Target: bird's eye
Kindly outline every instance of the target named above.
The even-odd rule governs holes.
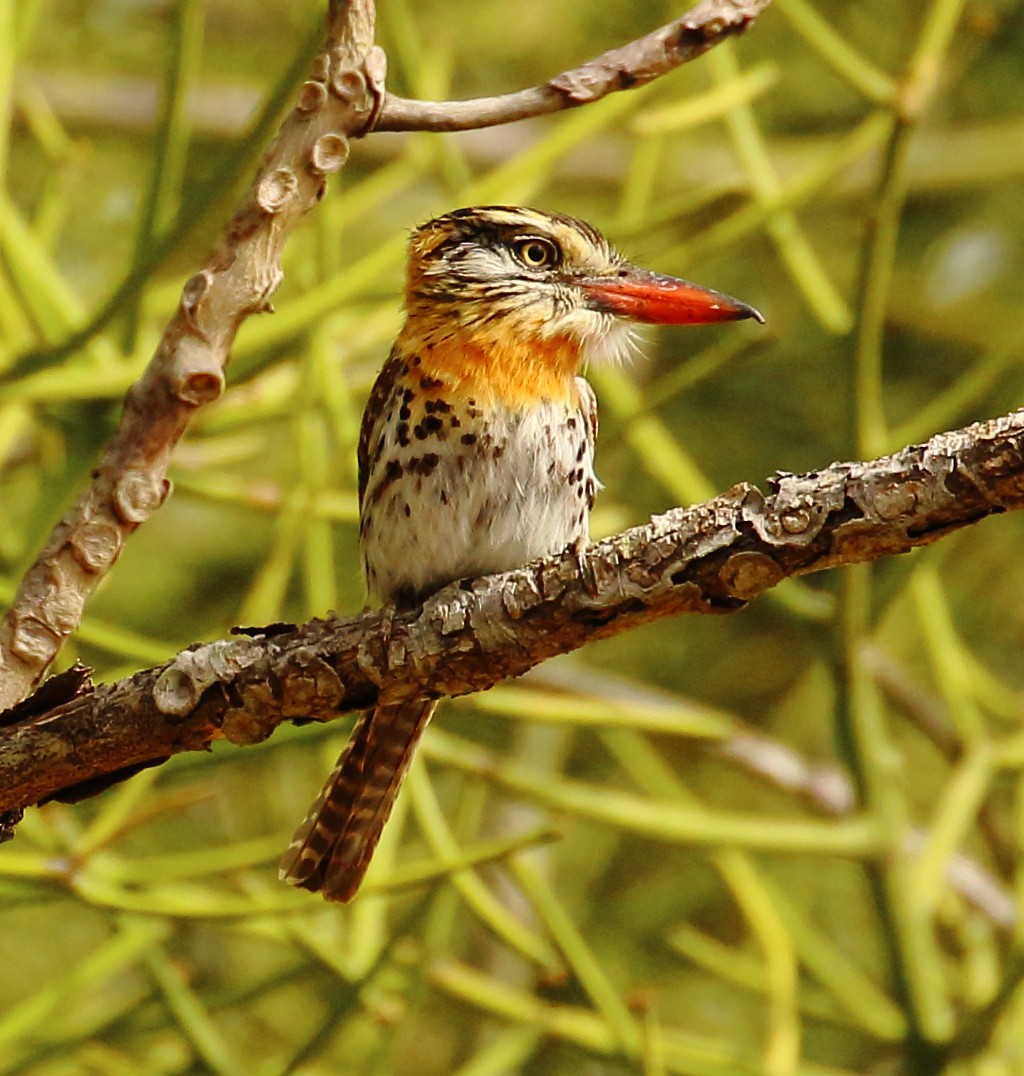
[[[518,260],[526,267],[532,269],[537,269],[555,266],[559,260],[559,252],[557,246],[549,240],[532,237],[525,239],[519,240],[513,245],[513,250]]]

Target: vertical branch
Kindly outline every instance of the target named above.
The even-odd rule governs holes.
[[[184,287],[178,311],[171,320],[146,371],[128,393],[119,427],[94,472],[93,481],[66,514],[24,579],[0,627],[0,711],[26,696],[41,680],[68,635],[77,627],[86,600],[116,561],[128,537],[163,503],[171,490],[166,474],[170,456],[197,409],[221,395],[225,368],[237,329],[246,316],[266,310],[281,277],[280,257],[284,242],[303,215],[321,199],[328,175],[342,169],[348,157],[348,139],[365,133],[383,96],[384,56],[373,44],[375,10],[372,0],[335,0],[330,4],[326,42],[300,92],[297,103],[264,157],[252,187],[205,266]]]
[[[197,80],[202,52],[205,14],[203,0],[179,0],[175,11],[170,59],[165,77],[165,84],[151,173],[138,228],[132,271],[138,270],[149,258],[154,244],[172,225],[179,212],[181,188],[187,157],[190,135],[190,125],[187,110],[189,95]],[[140,318],[140,303],[137,296],[129,311],[124,336],[124,352],[131,353],[136,348]]]
[[[882,925],[888,941],[894,980],[909,1018],[908,1059],[914,1073],[931,1073],[940,1068],[943,1046],[954,1032],[954,1017],[943,979],[933,921],[914,914],[908,864],[903,852],[911,825],[898,752],[891,740],[880,695],[864,660],[863,648],[871,630],[871,567],[861,564],[844,576],[841,606],[842,687],[837,713],[839,735],[868,811],[879,820],[887,847],[884,858],[866,866]],[[935,92],[938,74],[956,26],[963,0],[934,0],[917,47],[891,105],[894,121],[877,185],[873,210],[864,243],[858,299],[858,326],[853,345],[853,421],[859,453],[883,452],[889,440],[882,401],[884,330],[900,222],[906,194],[906,165],[911,136]]]

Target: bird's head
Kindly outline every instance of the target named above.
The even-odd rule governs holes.
[[[410,238],[405,302],[408,316],[406,332],[410,345],[451,346],[480,355],[488,364],[545,363],[560,376],[570,375],[589,360],[620,355],[629,346],[629,321],[659,324],[700,324],[762,317],[755,309],[724,294],[637,267],[624,258],[588,223],[564,215],[515,206],[484,206],[459,209],[432,220],[415,231]]]

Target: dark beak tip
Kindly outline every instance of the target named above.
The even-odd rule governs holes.
[[[739,320],[748,319],[752,319],[762,325],[766,324],[766,320],[759,310],[745,303],[738,303],[740,309]]]

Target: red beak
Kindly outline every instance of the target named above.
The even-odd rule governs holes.
[[[752,318],[763,324],[765,319],[756,309],[725,294],[676,278],[632,267],[620,269],[615,275],[585,279],[579,283],[597,310],[652,324],[704,324]]]

